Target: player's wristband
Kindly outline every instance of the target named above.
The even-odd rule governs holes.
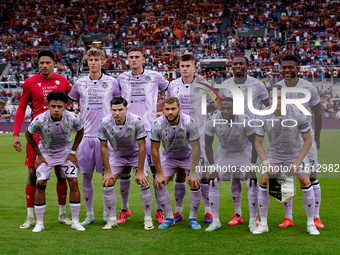
[[[263,161],[263,165],[267,166],[265,165],[269,164],[270,164],[270,163],[267,159]]]
[[[76,151],[72,150],[71,150],[70,154],[71,154],[75,155],[76,153]]]

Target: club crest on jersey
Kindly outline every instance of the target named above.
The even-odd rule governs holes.
[[[102,85],[102,86],[104,89],[108,88],[108,85],[105,81]]]
[[[150,76],[146,76],[145,79],[147,81],[151,81],[151,77]]]
[[[180,135],[183,135],[184,133],[184,131],[181,127],[178,132],[179,132]]]
[[[127,133],[130,134],[132,133],[132,128],[130,127],[129,126],[126,130]]]
[[[195,94],[199,93],[200,89],[197,87],[194,88],[194,93],[197,93]]]
[[[60,84],[60,81],[59,80],[55,80],[55,84],[58,85]]]

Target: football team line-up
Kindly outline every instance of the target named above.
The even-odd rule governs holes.
[[[55,57],[53,52],[44,49],[37,54],[40,73],[26,79],[15,119],[13,145],[16,151],[20,152],[22,148],[19,132],[23,122],[27,104],[31,104],[34,117],[25,134],[27,140],[26,159],[28,174],[26,189],[27,220],[19,227],[23,229],[33,227],[33,233],[44,230],[44,215],[46,204],[45,189],[53,167],[57,178],[56,186],[59,208],[59,222],[79,231],[85,231],[86,226],[95,222],[93,206],[93,178],[94,170],[102,175],[103,210],[102,221],[104,230],[112,229],[125,222],[131,215],[129,208],[129,194],[131,183],[131,168],[135,173],[135,182],[139,185],[144,215],[144,230],[152,230],[154,226],[151,215],[153,186],[156,203],[156,217],[159,229],[166,229],[184,220],[183,205],[187,187],[186,180],[190,188],[190,203],[189,224],[191,229],[201,229],[196,216],[203,196],[204,218],[208,226],[204,231],[213,231],[222,228],[219,218],[219,186],[221,181],[231,181],[231,192],[235,213],[228,225],[236,225],[243,222],[241,207],[242,180],[247,182],[249,209],[249,231],[254,234],[261,234],[268,231],[267,217],[269,204],[268,181],[284,168],[287,176],[296,176],[300,182],[307,219],[307,233],[317,235],[323,226],[319,214],[321,198],[321,190],[316,174],[318,163],[317,150],[320,146],[322,120],[319,95],[315,87],[305,80],[298,77],[298,59],[292,55],[285,55],[282,60],[282,74],[284,79],[269,90],[259,81],[247,75],[248,59],[237,55],[232,62],[233,77],[222,83],[217,99],[205,104],[210,117],[201,114],[202,97],[210,99],[211,93],[206,90],[208,83],[200,76],[195,74],[195,60],[192,54],[181,55],[179,65],[181,77],[169,83],[161,74],[143,68],[144,59],[142,49],[133,47],[128,51],[128,60],[131,70],[123,73],[116,79],[103,73],[101,68],[104,63],[104,52],[95,48],[89,49],[86,56],[89,68],[89,75],[81,78],[71,87],[66,78],[53,72]],[[286,87],[304,88],[310,92],[310,100],[302,105],[309,111],[314,113],[315,133],[312,128],[312,118],[303,114],[293,105],[286,105],[282,115],[281,102],[281,89]],[[245,115],[233,114],[233,95],[226,87],[235,86],[243,92]],[[292,199],[284,201],[285,217],[279,227],[286,228],[293,225]],[[79,216],[81,198],[77,177],[77,173],[82,173],[82,194],[86,210],[86,218],[80,223]],[[118,178],[120,182],[121,210],[117,219],[114,187]],[[268,110],[272,104],[274,96],[276,108],[270,114],[257,116],[247,108],[250,103],[258,110]],[[167,186],[176,174],[174,188],[175,208],[173,212]],[[80,116],[65,110],[74,101],[80,101]],[[225,124],[233,122],[242,123],[259,119],[264,124],[259,126]],[[66,215],[66,203],[68,186],[70,190],[69,199],[72,221]],[[158,90],[166,91],[166,100],[158,102]],[[218,171],[218,167],[231,165],[234,171]],[[299,99],[299,93],[289,93],[286,98]],[[268,148],[264,149],[263,142],[266,134],[269,141]],[[258,169],[262,169],[261,181],[257,180],[256,173]],[[73,128],[77,133],[72,144],[70,136]],[[284,120],[288,122],[293,120],[296,125],[280,125]],[[214,138],[218,139],[218,149],[213,150]],[[250,87],[252,91],[252,102],[247,101]],[[263,162],[263,167],[259,168],[259,159]],[[241,171],[245,166],[251,171]],[[149,173],[154,178],[149,183]],[[163,148],[162,156],[160,148],[161,143]],[[268,118],[276,121],[266,122]]]

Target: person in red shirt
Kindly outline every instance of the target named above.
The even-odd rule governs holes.
[[[19,137],[20,130],[24,120],[26,109],[29,104],[32,109],[34,118],[48,109],[47,95],[53,91],[61,91],[67,93],[71,90],[71,86],[67,79],[63,76],[52,72],[55,64],[55,56],[53,52],[49,50],[43,50],[38,53],[38,64],[40,69],[40,73],[32,76],[25,81],[23,87],[23,91],[15,117],[13,137],[13,146],[17,152],[21,152],[22,150],[21,141]],[[35,224],[33,212],[34,210],[34,200],[36,189],[36,179],[37,181],[35,164],[36,154],[30,145],[27,143],[26,152],[26,158],[25,163],[28,167],[28,176],[26,188],[27,216],[26,222],[19,227],[23,229],[31,227]],[[59,216],[58,221],[63,224],[71,225],[71,220],[66,215],[66,208],[67,186],[65,179],[61,177],[59,167],[56,167],[55,170],[58,181],[56,187],[58,196],[59,212]],[[39,143],[40,140],[38,132],[34,136],[35,142]]]

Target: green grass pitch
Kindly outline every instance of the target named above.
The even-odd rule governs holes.
[[[322,189],[321,217],[325,227],[319,236],[310,236],[306,230],[306,217],[302,199],[302,193],[297,182],[297,195],[294,200],[293,213],[295,226],[285,229],[281,229],[276,226],[284,219],[284,207],[278,202],[271,198],[268,217],[269,233],[253,236],[247,229],[249,217],[246,187],[243,183],[242,202],[242,210],[244,223],[236,226],[228,226],[227,223],[234,212],[230,192],[230,183],[222,183],[220,190],[220,217],[223,229],[209,233],[204,231],[207,226],[203,220],[204,214],[203,201],[198,214],[198,220],[202,226],[201,230],[195,231],[190,229],[188,222],[189,206],[189,188],[185,198],[184,209],[185,220],[166,230],[157,229],[159,224],[155,223],[155,230],[146,231],[143,227],[143,211],[138,186],[133,181],[130,193],[130,207],[132,214],[126,223],[111,230],[101,230],[103,225],[101,221],[103,208],[101,185],[101,175],[95,174],[94,182],[94,211],[97,222],[87,227],[85,232],[79,232],[57,222],[58,210],[57,197],[55,189],[56,177],[52,174],[46,190],[47,204],[44,218],[45,230],[40,233],[33,233],[32,228],[23,230],[18,228],[26,218],[25,187],[27,175],[27,169],[24,164],[25,152],[16,153],[12,146],[12,136],[8,134],[0,134],[1,145],[0,150],[1,160],[0,169],[1,173],[0,196],[0,227],[1,254],[124,254],[261,254],[339,254],[340,222],[339,213],[340,209],[339,188],[340,184],[339,173],[330,175],[325,178],[319,178]],[[319,163],[324,164],[339,164],[339,143],[340,130],[323,130],[319,155]],[[117,197],[117,215],[120,210],[120,197],[117,183],[115,190]],[[84,220],[86,212],[82,202],[80,217],[80,221]],[[173,200],[173,181],[169,186],[170,194]],[[27,143],[22,133],[21,137],[23,144]],[[154,213],[155,204],[153,198],[153,217],[155,222]],[[67,206],[67,214],[71,218],[69,206]]]

